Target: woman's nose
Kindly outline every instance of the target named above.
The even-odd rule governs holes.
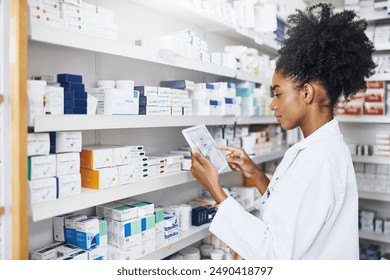
[[[277,107],[274,102],[274,99],[272,99],[271,103],[269,105],[270,110],[274,111],[275,109],[276,111]]]

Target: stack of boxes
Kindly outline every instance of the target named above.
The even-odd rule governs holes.
[[[89,94],[94,97],[98,99],[97,106],[97,114],[112,115],[138,115],[139,111],[139,92],[134,89],[134,81],[130,80],[99,80],[97,83],[98,88],[91,88],[87,90]]]
[[[83,146],[80,159],[82,182],[83,187],[98,189],[104,189],[130,183],[140,179],[148,177],[148,159],[145,155],[145,151],[143,150],[143,146],[124,146],[102,145]]]
[[[80,158],[79,154],[81,150],[81,132],[55,132],[51,133],[28,133],[28,177],[31,203],[33,204],[77,194],[81,193],[80,162]]]
[[[114,11],[87,3],[80,0],[29,0],[28,2],[30,10],[30,18],[32,22],[42,24],[48,25],[59,28],[63,28],[68,30],[86,33],[89,35],[95,36],[111,40],[117,40],[118,34],[118,25],[114,23]]]
[[[365,93],[364,104],[364,115],[385,115],[385,82],[383,81],[367,81],[367,89]]]
[[[155,154],[153,155],[149,155],[148,157],[152,163],[151,167],[153,171],[155,167],[157,169],[159,173],[164,174],[170,174],[181,171],[183,162],[185,157],[181,154]],[[157,173],[157,170],[156,173],[151,175],[156,177]]]
[[[354,163],[358,188],[359,190],[369,192],[386,193],[390,193],[390,170],[389,165],[385,164],[358,163]]]
[[[193,115],[193,102],[190,98],[190,94],[194,89],[194,82],[187,80],[172,80],[170,81],[161,81],[160,84],[161,87],[168,88],[170,89],[171,105],[172,109],[171,114],[174,115]]]
[[[31,254],[31,259],[35,260],[39,259],[44,260],[54,259],[59,260],[104,260],[108,259],[107,246],[107,221],[95,216],[87,216],[82,214],[74,215],[73,213],[54,217],[53,220],[54,238],[55,242],[54,243],[35,250]]]
[[[57,198],[62,198],[67,196],[81,193],[80,157],[80,155],[82,144],[82,135],[80,131],[70,131],[68,132],[54,132],[50,133],[51,153],[56,153],[57,187]]]
[[[156,242],[156,236],[157,232],[155,228],[156,217],[154,213],[155,211],[153,203],[128,199],[114,202],[99,206],[96,209],[97,215],[102,216],[108,221],[108,244],[109,258],[114,260],[123,259],[136,259],[155,250]]]
[[[84,84],[82,82],[82,76],[78,75],[70,74],[57,74],[57,80],[64,89],[64,114],[87,114],[87,95]]]
[[[384,131],[376,134],[376,144],[374,147],[374,153],[377,157],[378,156],[390,157],[390,132],[386,131]]]

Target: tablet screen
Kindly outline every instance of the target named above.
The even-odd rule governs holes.
[[[222,154],[216,147],[214,140],[205,125],[199,125],[190,128],[184,129],[182,132],[187,141],[191,148],[196,148],[200,152],[207,158],[212,162],[219,174],[226,166],[227,164],[226,158]]]

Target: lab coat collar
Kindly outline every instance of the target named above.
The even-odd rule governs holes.
[[[291,147],[293,150],[302,150],[312,143],[328,135],[337,135],[341,134],[339,128],[338,121],[334,118],[319,128],[307,137],[295,144]]]

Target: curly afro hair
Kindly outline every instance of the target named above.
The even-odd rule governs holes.
[[[296,10],[297,13],[289,16],[288,21],[292,27],[287,32],[287,38],[279,51],[279,57],[275,67],[284,77],[290,77],[299,87],[308,82],[320,82],[327,92],[330,98],[330,107],[333,109],[341,94],[347,99],[360,90],[366,90],[366,79],[374,73],[375,64],[371,58],[374,51],[374,46],[364,33],[368,23],[364,20],[355,20],[356,15],[354,11],[348,10],[333,14],[333,5],[321,3],[302,10]]]

